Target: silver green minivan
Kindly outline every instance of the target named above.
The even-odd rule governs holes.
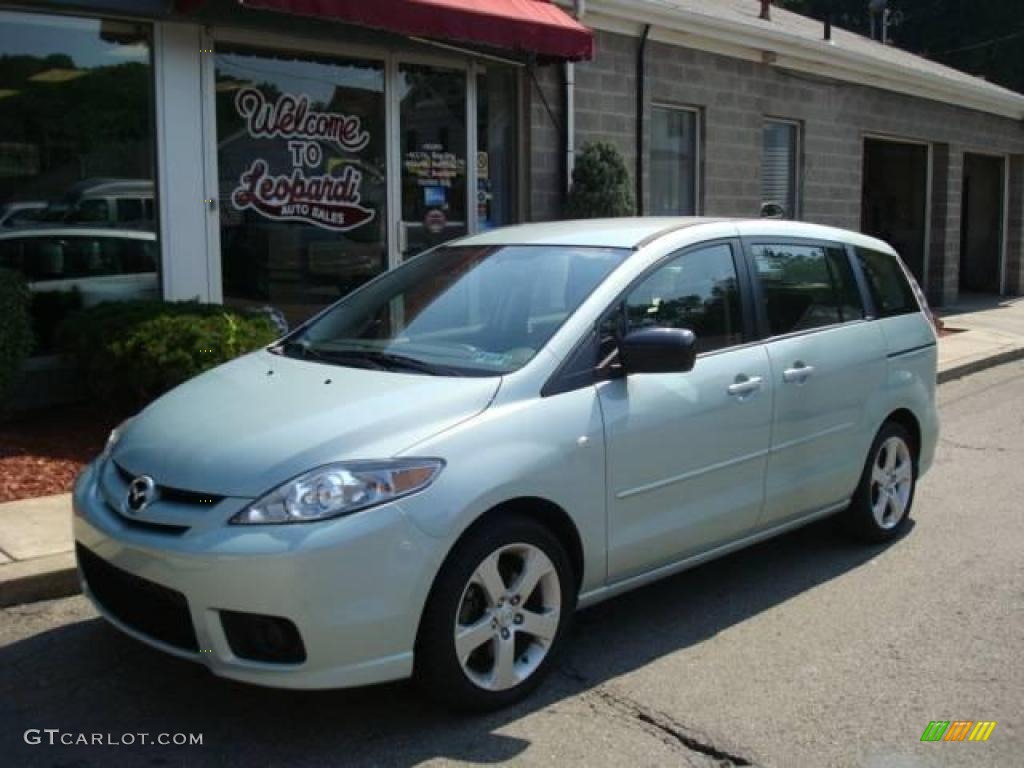
[[[793,222],[646,218],[526,225],[475,235],[429,251],[365,285],[270,346],[214,369],[173,390],[113,432],[103,453],[79,476],[74,493],[74,533],[83,588],[103,615],[121,630],[166,652],[203,663],[220,676],[291,689],[346,687],[410,677],[451,705],[479,709],[503,706],[527,694],[551,668],[575,610],[823,517],[835,514],[847,530],[873,543],[896,537],[907,527],[916,481],[931,465],[936,442],[936,335],[921,291],[890,246],[859,234]]]

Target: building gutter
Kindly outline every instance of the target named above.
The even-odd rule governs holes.
[[[682,8],[663,0],[591,0],[588,26],[639,36],[645,24],[652,24],[652,38],[678,45],[756,61],[769,62],[775,66],[952,104],[1019,120],[1024,119],[1024,96],[965,74],[965,82],[926,71],[916,70],[845,48],[835,35],[828,41],[797,36],[752,17],[749,22],[740,22]]]
[[[637,215],[644,216],[644,187],[643,182],[644,160],[644,121],[646,86],[645,77],[646,49],[652,25],[648,24],[644,27],[637,50],[636,76],[637,82],[636,127],[636,163],[635,180]]]
[[[565,106],[566,110],[565,129],[565,150],[566,154],[565,169],[565,190],[566,196],[571,189],[573,172],[575,165],[575,156],[576,152],[575,139],[575,62],[567,61],[564,66],[565,88]],[[586,10],[586,0],[573,0],[573,16],[576,20],[581,22]]]

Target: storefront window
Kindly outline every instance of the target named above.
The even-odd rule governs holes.
[[[384,270],[387,265],[387,201],[384,69],[381,62],[253,50],[220,45],[216,55],[216,88],[223,292],[226,305],[269,305],[281,310],[294,325]]]
[[[0,11],[0,266],[23,273],[31,290],[37,355],[54,351],[56,329],[69,311],[103,301],[159,297],[158,267],[159,257],[155,222],[153,96],[150,27],[116,21]]]
[[[478,229],[483,230],[511,224],[516,221],[516,156],[517,77],[514,70],[489,66],[486,72],[477,76],[477,199]]]

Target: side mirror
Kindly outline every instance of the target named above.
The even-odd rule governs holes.
[[[659,327],[652,327],[630,331],[619,344],[619,360],[626,375],[640,373],[682,373],[690,371],[694,367],[696,356],[696,336],[691,330]]]

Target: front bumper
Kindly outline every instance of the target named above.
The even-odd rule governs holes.
[[[182,595],[195,633],[194,648],[186,642],[167,643],[144,629],[152,625],[118,619],[124,612],[103,604],[83,577],[83,591],[108,620],[124,632],[166,652],[205,664],[217,675],[261,685],[288,688],[334,688],[369,684],[408,677],[412,672],[413,650],[420,615],[432,582],[445,554],[442,541],[428,535],[410,521],[398,502],[330,521],[272,526],[230,526],[226,521],[250,500],[226,498],[212,506],[195,510],[170,509],[167,514],[177,525],[194,514],[196,524],[183,532],[166,533],[155,525],[134,525],[111,507],[111,484],[118,482],[107,465],[92,464],[78,477],[73,496],[73,531],[77,545],[124,573]],[[285,618],[294,624],[301,637],[306,659],[299,663],[267,663],[237,657],[225,633],[222,610]],[[140,592],[139,600],[149,600],[158,589]],[[160,517],[156,504],[146,512]]]

